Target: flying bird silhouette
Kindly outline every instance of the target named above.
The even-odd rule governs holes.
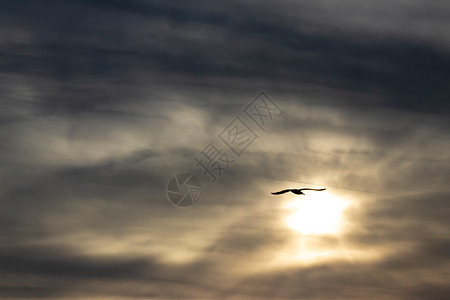
[[[291,192],[297,195],[306,195],[302,192],[305,190],[319,191],[323,191],[327,189],[325,188],[319,189],[307,188],[303,188],[301,189],[287,189],[277,192],[272,193],[273,195],[277,195],[284,194],[284,193]]]

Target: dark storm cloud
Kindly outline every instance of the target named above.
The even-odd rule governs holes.
[[[360,18],[370,21],[375,17],[369,12],[364,12],[364,5],[356,5],[352,8],[342,3],[350,12],[337,10],[335,18],[326,13],[326,2],[318,2],[317,7],[300,1],[291,8],[298,12],[298,19],[284,2],[276,10],[271,2],[232,2],[211,4],[203,1],[168,3],[161,1],[96,1],[70,2],[42,1],[31,4],[18,1],[3,3],[2,14],[6,16],[4,27],[26,33],[29,40],[6,43],[2,50],[3,70],[32,78],[38,85],[48,109],[60,106],[70,109],[88,109],[125,101],[120,93],[120,85],[141,81],[143,77],[166,81],[193,81],[208,82],[212,78],[220,78],[220,85],[228,85],[231,78],[249,81],[269,82],[272,86],[287,85],[292,89],[307,84],[314,84],[331,89],[364,93],[377,99],[372,103],[416,110],[435,112],[448,112],[450,60],[445,45],[427,43],[394,27],[394,17],[386,14],[385,21],[397,35],[388,38],[377,35],[377,24],[363,24],[364,32],[344,30],[339,22],[347,13],[364,13]],[[417,13],[414,6],[406,5],[400,26],[407,26]],[[314,20],[309,13],[316,13],[323,18]],[[394,4],[392,10],[399,9]]]
[[[27,167],[22,166],[24,173],[20,181],[11,181],[8,190],[3,190],[3,199],[4,208],[10,208],[8,212],[4,211],[14,217],[14,212],[19,212],[18,216],[27,215],[28,220],[35,222],[39,216],[39,212],[43,213],[55,206],[64,205],[64,199],[80,202],[92,203],[101,199],[108,199],[109,203],[123,199],[130,195],[134,196],[126,201],[126,206],[131,205],[131,201],[148,201],[147,195],[158,193],[161,186],[166,185],[166,179],[162,176],[163,170],[146,169],[144,161],[152,157],[156,160],[159,154],[148,149],[143,149],[122,157],[109,158],[92,165],[61,167],[54,169],[37,168],[37,170],[26,170]],[[28,219],[34,214],[34,219]],[[118,191],[117,187],[121,187]]]
[[[145,297],[157,295],[161,290],[165,290],[169,298],[172,293],[175,299],[178,294],[170,290],[170,286],[177,286],[187,291],[187,296],[204,291],[221,291],[213,285],[189,278],[188,271],[201,272],[206,266],[198,266],[194,264],[190,270],[176,265],[170,266],[161,262],[157,258],[116,256],[108,257],[87,257],[61,247],[29,247],[27,248],[5,248],[0,254],[0,259],[2,266],[1,273],[5,276],[12,274],[27,274],[29,281],[20,287],[4,284],[0,290],[3,295],[13,298],[29,297],[33,298],[79,296],[87,296],[92,297],[98,293],[102,295],[110,295],[126,297]],[[133,280],[146,284],[147,288],[137,290]]]

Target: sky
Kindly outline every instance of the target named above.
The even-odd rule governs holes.
[[[0,9],[0,299],[206,300],[369,299],[449,299],[450,293],[450,5],[449,1],[263,0],[192,1],[122,0],[15,1],[3,0]],[[270,195],[273,191],[300,187],[327,188],[323,191],[306,191],[304,195]]]

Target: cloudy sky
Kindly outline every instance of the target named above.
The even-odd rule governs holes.
[[[450,2],[443,0],[388,0],[368,1],[346,0],[281,0],[173,1],[143,0],[3,1],[0,5],[0,299],[97,299],[108,300],[155,299],[236,300],[285,299],[450,299]],[[201,182],[201,196],[193,207],[180,208],[169,201],[170,178],[180,173],[190,173]],[[326,187],[327,191],[273,196],[269,192],[295,187]],[[197,189],[180,183],[179,194],[192,196]],[[206,163],[207,154],[214,156],[206,172],[196,160]]]

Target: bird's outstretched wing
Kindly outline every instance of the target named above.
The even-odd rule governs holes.
[[[307,188],[304,188],[300,189],[300,191],[307,190],[319,191],[323,191],[327,189],[325,188],[319,189]]]
[[[291,189],[286,189],[278,192],[274,192],[270,194],[277,195],[278,195],[286,193],[291,191]]]

